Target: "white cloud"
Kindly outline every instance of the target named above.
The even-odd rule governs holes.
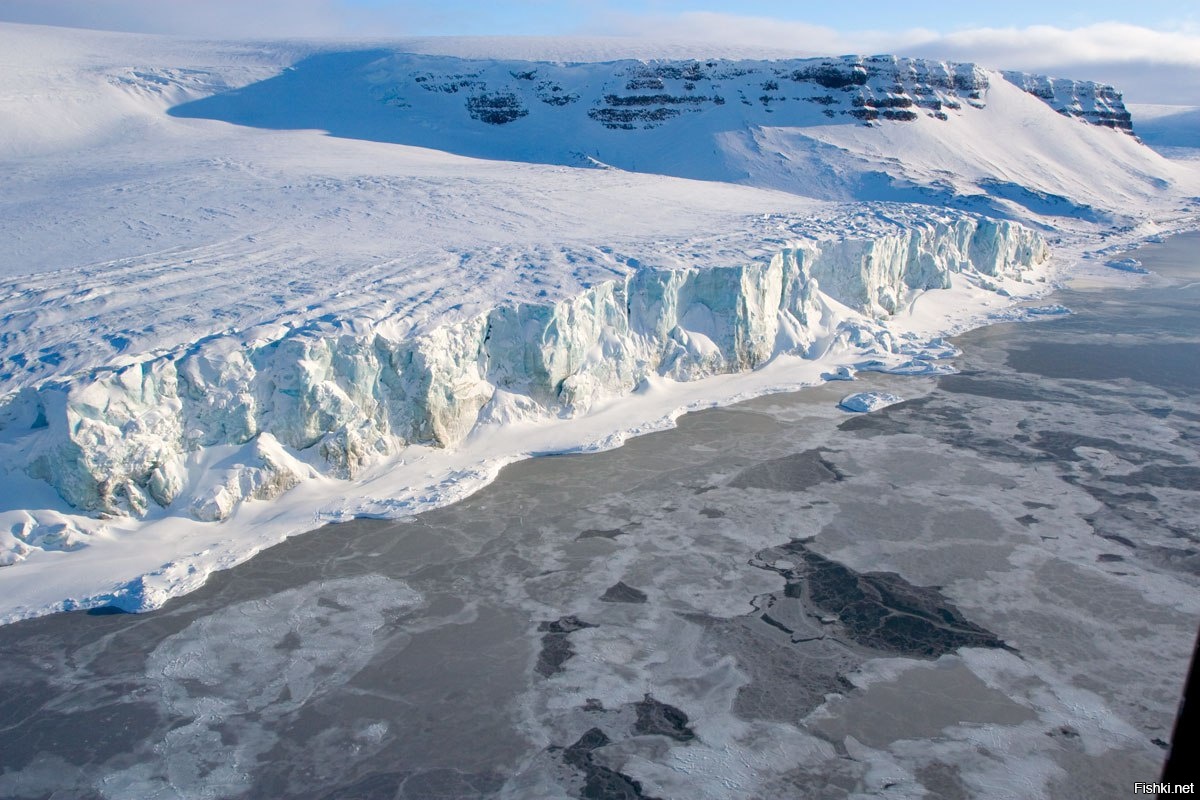
[[[1166,65],[1200,67],[1200,36],[1193,33],[1160,31],[1122,23],[1102,23],[1074,29],[1065,29],[1048,26],[998,29],[988,28],[955,32],[921,43],[916,46],[964,55],[975,53],[987,54],[995,61],[1005,61],[1001,66],[1020,64],[1028,68],[1052,67],[1059,64],[1156,63]]]
[[[822,55],[870,52],[877,42],[890,52],[897,43],[923,41],[937,35],[928,30],[916,29],[900,32],[841,32],[832,28],[798,21],[710,12],[687,12],[676,14],[634,14],[613,12],[595,14],[583,32],[676,41],[709,41],[728,45],[790,50],[800,55]]]
[[[1020,64],[1030,67],[1052,66],[1061,63],[1127,63],[1150,62],[1200,67],[1200,34],[1193,30],[1161,31],[1124,23],[1102,23],[1071,29],[1040,25],[1021,28],[983,28],[964,30],[943,34],[923,27],[897,31],[842,31],[795,21],[709,12],[688,12],[675,15],[606,15],[594,21],[593,27],[604,33],[648,37],[717,41],[730,44],[766,46],[827,54],[894,52],[933,50],[963,55],[990,56],[995,67]]]
[[[152,33],[176,34],[202,37],[241,38],[302,36],[327,36],[357,32],[360,25],[367,22],[366,12],[354,13],[339,0],[0,0],[0,18],[7,21]],[[390,22],[398,22],[399,15],[387,14]],[[384,12],[376,12],[373,16],[385,16]]]
[[[788,49],[804,55],[865,54],[891,53],[949,60],[969,61],[993,68],[1041,71],[1062,76],[1110,82],[1125,90],[1130,98],[1140,102],[1174,102],[1200,104],[1200,31],[1185,26],[1173,32],[1120,23],[1101,23],[1070,29],[1048,26],[1013,28],[981,28],[943,33],[921,28],[898,31],[841,31],[794,21],[708,12],[691,12],[674,15],[607,15],[596,19],[592,27],[595,32],[656,38],[714,41],[724,44]]]
[[[1103,23],[1074,29],[1037,26],[1018,29],[985,29],[958,31],[914,44],[907,49],[911,54],[938,58],[975,61],[991,67],[1045,72],[1062,76],[1102,81],[1117,86],[1133,102],[1200,104],[1200,35],[1190,31],[1160,31],[1127,24]]]
[[[620,35],[652,40],[712,42],[727,46],[811,55],[892,53],[973,62],[994,68],[1027,70],[1114,83],[1134,102],[1200,104],[1200,27],[1186,21],[1169,31],[1121,23],[1102,23],[1073,28],[1046,26],[970,29],[946,32],[927,29],[842,31],[799,21],[713,12],[689,12],[674,14],[640,14],[605,11],[603,2],[580,0],[580,7],[594,9],[594,15],[579,33]],[[0,20],[227,38],[360,35],[395,36],[423,29],[452,29],[463,22],[457,4],[438,6],[413,0],[395,0],[386,5],[367,5],[349,0],[0,0]],[[485,14],[477,19],[475,28],[491,19]]]

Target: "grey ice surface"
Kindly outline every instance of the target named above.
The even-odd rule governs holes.
[[[492,486],[460,503],[405,522],[352,521],[290,540],[149,615],[66,614],[0,627],[0,798],[781,798],[1121,798],[1158,774],[1200,613],[1200,401],[1200,272],[1191,235],[1136,253],[1155,272],[1133,290],[1063,291],[1056,298],[1075,314],[987,328],[958,338],[960,374],[935,379],[867,374],[857,385],[915,399],[853,418],[836,408],[844,383],[687,415],[676,430],[641,437],[607,453],[542,458],[512,465]]]

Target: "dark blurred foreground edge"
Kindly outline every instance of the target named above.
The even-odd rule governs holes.
[[[1200,636],[1198,634],[1172,738],[1171,748],[1161,778],[1163,784],[1190,783],[1196,780],[1200,769]]]

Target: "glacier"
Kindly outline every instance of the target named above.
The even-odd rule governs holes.
[[[893,56],[795,58],[796,53],[609,41],[207,42],[0,24],[0,48],[24,66],[0,78],[0,162],[6,186],[0,201],[0,510],[1,622],[77,606],[154,607],[283,538],[355,516],[404,517],[466,497],[518,457],[614,447],[630,436],[670,426],[685,411],[881,370],[918,376],[945,373],[957,351],[940,337],[995,319],[1034,319],[1046,313],[1017,304],[1149,237],[1194,227],[1195,170],[1163,158],[1131,135],[1123,99],[1109,86]],[[1135,279],[1107,268],[1097,280]]]
[[[0,408],[0,437],[21,441],[28,475],[49,482],[70,505],[92,514],[145,516],[153,505],[208,521],[225,520],[245,499],[271,500],[315,475],[352,479],[365,468],[412,445],[454,448],[470,434],[479,419],[494,420],[517,407],[524,418],[581,416],[601,400],[629,394],[650,375],[683,381],[755,369],[781,353],[816,359],[836,345],[898,353],[900,344],[879,321],[897,312],[914,292],[948,288],[955,274],[1016,277],[1047,260],[1045,237],[1017,223],[958,214],[935,221],[919,221],[875,237],[795,242],[766,258],[735,266],[693,268],[637,268],[621,280],[603,281],[559,302],[505,304],[411,337],[395,337],[386,318],[375,322],[333,319],[308,323],[261,342],[219,336],[175,352],[53,380],[12,393]],[[200,491],[189,480],[189,461],[200,450],[239,445],[239,462]]]
[[[792,795],[810,785],[895,793],[974,793],[1012,783],[1051,796],[1103,759],[1096,790],[1159,756],[1198,598],[1170,573],[1183,562],[1105,500],[1141,473],[1152,507],[1180,506],[1154,467],[1179,471],[1183,406],[1170,369],[1120,387],[1104,377],[1181,346],[1144,331],[1177,327],[1177,270],[1194,235],[1163,248],[1136,248],[1200,226],[1200,169],[1146,147],[1118,90],[1102,84],[896,56],[811,57],[697,44],[531,39],[222,42],[0,25],[0,545],[0,625],[7,635],[11,707],[44,709],[12,729],[0,795],[79,791],[109,795],[371,793],[588,794],[598,781],[643,796]],[[1133,690],[1092,696],[1082,679],[1138,673],[1138,664],[1091,647],[1115,602],[1148,612],[1130,635],[1171,651],[1141,684],[1166,690],[1149,706]],[[904,601],[868,604],[886,621],[937,622],[923,634],[853,626],[854,609],[820,598],[819,575]],[[939,692],[934,715],[902,713]],[[880,709],[914,724],[878,725]]]

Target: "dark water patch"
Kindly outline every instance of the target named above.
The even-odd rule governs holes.
[[[506,776],[491,771],[474,773],[452,769],[436,769],[416,772],[406,779],[402,785],[399,797],[405,800],[480,800],[494,796],[502,789]],[[386,795],[374,795],[374,797],[386,797]]]
[[[573,615],[569,615],[556,620],[539,623],[538,632],[548,632],[554,634],[568,634],[578,630],[596,627],[596,625],[583,621]]]
[[[1067,480],[1074,483],[1111,510],[1118,513],[1126,513],[1132,504],[1139,503],[1156,503],[1157,499],[1153,494],[1144,491],[1132,492],[1116,492],[1101,486],[1096,485],[1068,477]]]
[[[743,470],[730,481],[729,487],[741,489],[762,489],[776,491],[795,492],[804,491],[820,484],[844,479],[844,475],[817,449],[759,463]]]
[[[1063,462],[1079,462],[1085,458],[1076,452],[1077,448],[1084,447],[1106,451],[1134,463],[1159,460],[1176,461],[1180,458],[1174,454],[1117,441],[1109,438],[1088,435],[1073,431],[1051,430],[1039,430],[1034,433],[1031,442],[1033,447]],[[1193,485],[1200,487],[1200,480]]]
[[[1097,529],[1095,531],[1097,535],[1106,540],[1115,542],[1124,546],[1132,550],[1137,549],[1138,545],[1133,541],[1121,535]]]
[[[643,699],[635,704],[637,717],[633,729],[637,735],[661,735],[682,742],[689,741],[697,737],[689,725],[689,718],[686,713],[675,707],[657,700],[650,694],[646,694]]]
[[[619,580],[617,583],[607,589],[600,598],[602,602],[621,603],[642,604],[647,602],[648,598],[647,594],[640,590],[630,586]]]
[[[1138,344],[1059,343],[1051,341],[1039,341],[1036,347],[1010,350],[1008,356],[1008,365],[1019,371],[1053,378],[1098,381],[1129,379],[1175,393],[1200,389],[1200,344],[1169,342]]]
[[[968,800],[972,795],[962,779],[960,771],[956,766],[939,761],[932,761],[915,770],[914,775],[925,788],[930,796],[942,800]]]
[[[1031,444],[1038,450],[1048,454],[1061,461],[1070,462],[1077,462],[1085,459],[1075,451],[1079,447],[1089,447],[1114,452],[1121,446],[1112,440],[1099,437],[1095,437],[1073,432],[1057,430],[1035,431]]]
[[[969,413],[960,403],[947,402],[934,394],[878,410],[874,413],[853,416],[839,424],[839,430],[869,436],[909,434],[926,434],[930,429],[945,435],[952,432],[970,436],[974,431]]]
[[[21,682],[21,691],[13,691],[8,685],[0,694],[0,732],[6,733],[36,722],[42,708],[53,701],[55,697],[55,687],[44,679],[33,679]],[[20,746],[21,741],[29,740],[30,736],[24,735],[19,738],[12,738],[4,736],[5,747],[0,747],[0,771],[10,771],[19,769],[31,759],[33,752]],[[6,676],[10,681],[12,676]]]
[[[600,728],[592,728],[587,731],[573,744],[564,749],[563,754],[564,760],[571,765],[579,767],[591,761],[592,751],[610,745],[612,741]]]
[[[1162,567],[1176,571],[1184,572],[1194,575],[1200,575],[1200,550],[1193,548],[1187,548],[1160,546],[1153,546],[1142,549],[1139,553],[1154,563]]]
[[[707,518],[712,519],[722,518],[726,516],[726,512],[719,509],[706,507],[701,509],[699,513]]]
[[[627,532],[619,528],[612,529],[587,529],[580,533],[575,539],[582,540],[592,538],[601,538],[613,540],[622,535],[627,535]]]
[[[1063,725],[1046,732],[1046,735],[1054,738],[1073,739],[1078,739],[1080,735],[1079,731],[1068,725]]]
[[[285,797],[290,800],[481,800],[494,796],[503,786],[504,777],[492,772],[473,773],[452,769],[428,770],[388,771],[375,772],[355,780],[349,784],[326,793],[294,789],[285,794],[273,793],[272,787],[262,783],[256,784],[248,797]]]
[[[1111,476],[1106,479],[1112,482],[1132,486],[1147,486],[1179,489],[1189,491],[1200,491],[1200,467],[1154,464],[1150,464],[1134,472],[1124,475]]]
[[[980,377],[976,375],[958,374],[943,376],[938,381],[939,390],[956,394],[964,394],[988,398],[1024,402],[1074,402],[1078,396],[1061,391],[1056,391],[1027,382],[1008,378],[1004,376]]]
[[[850,417],[839,425],[840,431],[869,435],[893,435],[907,432],[907,426],[901,421],[894,419],[883,413],[886,409],[874,413]]]
[[[645,794],[641,782],[605,766],[589,763],[586,769],[584,786],[579,796],[584,800],[659,800],[659,798]]]
[[[770,788],[771,792],[765,796],[773,798],[819,798],[823,800],[844,800],[861,797],[863,765],[850,756],[841,742],[833,744],[838,757],[823,765],[820,770],[802,766],[784,773]]]
[[[320,800],[372,800],[376,798],[395,798],[400,796],[401,787],[411,774],[411,772],[379,772],[365,776],[349,785],[341,787],[320,796]],[[259,785],[256,789],[270,791],[272,787]]]
[[[1011,462],[1024,463],[1039,461],[1048,461],[1051,457],[1045,454],[1022,448],[1017,436],[1004,438],[978,433],[950,431],[947,435],[938,435],[934,437],[946,444],[967,449],[983,456]]]
[[[854,688],[844,676],[859,667],[865,658],[829,638],[813,638],[797,644],[788,634],[761,622],[758,616],[721,619],[699,615],[688,615],[687,620],[704,627],[706,640],[714,651],[733,655],[750,680],[738,689],[733,708],[735,715],[746,720],[763,720],[796,724],[824,702],[827,694],[848,691]]]
[[[760,615],[760,620],[769,625],[789,635],[795,634],[795,631],[765,611],[764,613]]]
[[[894,572],[859,573],[817,554],[799,541],[778,548],[800,560],[794,568],[779,570],[788,582],[788,595],[802,599],[808,605],[838,619],[842,633],[863,646],[889,653],[935,659],[962,647],[1008,648],[1002,641],[988,630],[968,621],[936,588],[915,586]]]
[[[1178,514],[1148,492],[1114,492],[1104,487],[1068,478],[1069,483],[1079,486],[1105,506],[1102,510],[1082,517],[1096,535],[1132,549],[1151,548],[1169,540],[1183,540],[1189,542],[1200,542],[1200,534],[1188,518],[1179,520]],[[1186,505],[1179,510],[1184,514],[1188,514]]]
[[[572,615],[563,617],[558,620],[539,623],[538,631],[544,633],[541,639],[541,648],[534,668],[536,672],[544,677],[548,677],[563,671],[563,664],[575,655],[575,651],[567,637],[575,631],[596,626]]]
[[[597,762],[595,755],[597,751],[612,744],[612,740],[599,728],[590,728],[575,743],[565,748],[552,746],[548,751],[560,754],[563,762],[582,773],[582,785],[578,790],[577,796],[583,800],[660,800],[645,794],[641,782]]]
[[[332,597],[322,596],[318,598],[316,603],[317,607],[345,613],[354,611],[353,607],[347,606],[339,602]]]
[[[111,699],[98,707],[76,708],[62,712],[45,708],[46,695],[35,700],[37,708],[30,708],[34,703],[23,704],[23,710],[31,713],[21,721],[22,734],[19,738],[7,735],[7,726],[0,730],[0,768],[5,772],[22,770],[44,757],[58,757],[67,763],[80,766],[101,763],[134,749],[139,742],[162,730],[163,721],[156,706],[148,703],[131,701],[120,691],[112,693]],[[138,692],[141,687],[127,686],[127,692]],[[5,712],[9,711],[9,702],[3,702]],[[73,731],[71,736],[64,736],[63,731]]]

